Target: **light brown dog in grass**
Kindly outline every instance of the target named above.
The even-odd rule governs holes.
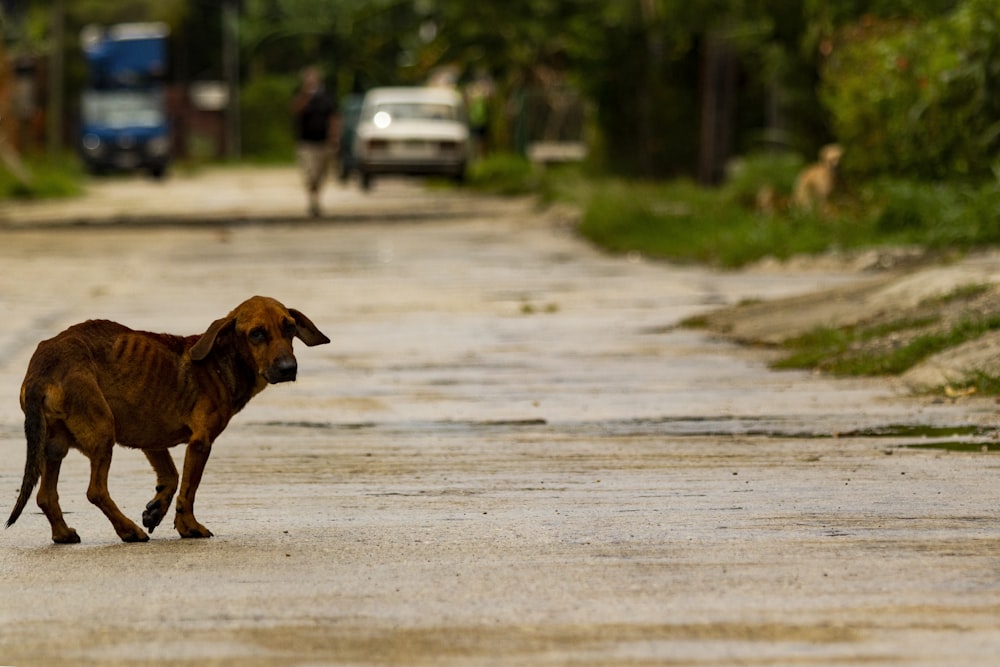
[[[797,176],[793,191],[793,202],[799,209],[810,209],[825,206],[836,185],[837,171],[843,152],[842,148],[836,144],[829,144],[820,149],[819,156],[819,161],[808,166]]]
[[[58,500],[57,485],[61,462],[71,447],[88,456],[92,469],[86,497],[108,517],[123,542],[147,541],[149,535],[122,513],[108,493],[108,474],[114,443],[143,450],[157,476],[155,494],[143,513],[143,525],[151,532],[161,522],[178,488],[178,473],[168,449],[187,442],[174,525],[182,537],[209,537],[213,534],[196,520],[193,511],[195,496],[212,444],[235,414],[268,384],[295,380],[298,366],[291,347],[294,336],[310,347],[330,342],[305,315],[270,298],[254,296],[241,304],[226,316],[212,323],[204,334],[187,337],[136,331],[111,321],[93,320],[76,325],[39,344],[29,364],[19,399],[25,415],[27,458],[20,493],[6,526],[12,525],[20,516],[36,483],[41,479],[37,502],[50,523],[54,543],[79,543],[76,531],[66,524]]]

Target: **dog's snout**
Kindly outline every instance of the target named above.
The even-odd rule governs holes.
[[[274,383],[289,381],[295,381],[297,372],[297,363],[295,358],[291,354],[277,358],[268,370],[266,376],[269,382]]]

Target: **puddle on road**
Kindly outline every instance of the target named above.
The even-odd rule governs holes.
[[[993,453],[1000,452],[1000,443],[987,443],[979,441],[941,441],[943,442],[921,443],[904,445],[903,447],[907,449],[926,450],[940,450],[952,452],[967,453]]]
[[[396,433],[403,431],[416,433],[439,432],[473,432],[494,433],[507,430],[516,431],[536,429],[541,432],[592,437],[645,437],[654,436],[679,438],[692,437],[736,437],[790,439],[869,439],[884,443],[888,452],[894,449],[934,449],[966,453],[981,453],[1000,450],[996,429],[974,424],[939,425],[894,423],[845,428],[829,418],[808,419],[803,417],[771,416],[748,417],[744,416],[707,417],[703,416],[669,416],[649,418],[637,418],[571,422],[552,422],[540,418],[510,419],[406,421],[402,422],[368,422],[272,421],[252,423],[248,426],[336,431],[381,430]]]
[[[1000,444],[996,439],[996,430],[979,425],[938,426],[899,424],[893,424],[841,434],[841,437],[886,438],[902,440],[919,440],[915,442],[901,442],[894,448],[918,450],[936,450],[960,453],[988,453],[992,451],[1000,451]]]
[[[929,438],[952,437],[984,437],[991,434],[993,430],[977,425],[941,426],[902,424],[890,424],[859,429],[841,433],[841,437],[883,437],[914,438],[918,437]]]

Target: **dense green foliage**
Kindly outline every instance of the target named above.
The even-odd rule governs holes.
[[[80,194],[81,190],[82,169],[75,159],[65,155],[55,159],[31,159],[24,166],[27,172],[28,178],[23,180],[6,169],[0,168],[0,199],[26,199],[64,197]]]
[[[833,134],[848,148],[844,163],[849,173],[866,178],[884,173],[921,179],[976,178],[992,177],[1000,147],[1000,5],[990,0],[967,0],[954,12],[926,22],[865,20],[842,31],[823,70],[822,99],[831,116]]]
[[[287,75],[258,76],[248,82],[243,89],[241,99],[241,137],[242,149],[245,155],[254,159],[275,160],[287,160],[294,154],[293,137],[289,112],[290,97],[295,88],[297,81],[294,76]]]
[[[571,90],[584,96],[591,160],[609,172],[625,176],[712,176],[703,163],[778,145],[811,159],[819,145],[834,139],[845,145],[847,172],[869,179],[873,174],[941,178],[987,174],[1000,135],[997,49],[999,9],[989,0],[753,0],[715,0],[693,3],[682,0],[647,0],[607,3],[596,0],[520,0],[472,3],[390,0],[344,2],[337,0],[247,0],[241,19],[245,84],[253,92],[256,77],[292,74],[306,62],[320,62],[342,95],[389,83],[416,83],[443,72],[460,85],[485,74],[495,83],[490,127],[500,150],[523,150],[528,123],[523,96]],[[720,62],[723,81],[707,77],[706,62]],[[723,134],[704,132],[707,123],[719,123]]]
[[[947,247],[968,248],[979,245],[990,245],[1000,243],[1000,184],[994,181],[977,184],[958,181],[933,183],[896,179],[879,179],[868,190],[870,200],[877,205],[876,230],[881,236],[901,242],[940,248]]]
[[[811,159],[819,145],[835,138],[847,147],[846,167],[865,179],[876,174],[938,178],[988,173],[1000,134],[998,51],[1000,11],[992,0],[646,0],[519,0],[466,3],[431,0],[231,0],[216,2],[61,0],[69,116],[83,77],[78,41],[80,27],[91,22],[164,20],[172,27],[171,76],[177,82],[224,77],[223,33],[238,36],[244,114],[253,120],[253,134],[243,133],[249,156],[274,156],[286,152],[286,114],[268,110],[272,82],[314,62],[324,66],[332,86],[342,95],[384,84],[417,83],[442,74],[461,85],[484,75],[496,86],[490,105],[494,145],[503,150],[522,151],[531,123],[546,123],[528,114],[524,100],[536,97],[557,105],[566,93],[581,99],[592,163],[617,175],[650,178],[685,176],[716,181],[726,158],[780,145]],[[12,5],[4,26],[11,53],[38,53],[51,49],[53,0],[30,0]]]

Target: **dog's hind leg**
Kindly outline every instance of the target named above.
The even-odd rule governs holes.
[[[75,390],[65,423],[77,446],[90,460],[91,468],[90,482],[87,491],[87,499],[100,509],[110,521],[119,537],[126,542],[148,541],[148,535],[132,521],[123,514],[111,497],[108,490],[108,475],[115,443],[115,423],[112,411],[96,383],[87,378],[73,383]]]
[[[37,503],[49,521],[51,526],[53,542],[63,544],[80,543],[80,538],[75,530],[66,524],[60,507],[57,486],[62,461],[68,450],[64,435],[51,435],[46,444],[39,490],[37,496]]]
[[[165,450],[146,450],[145,454],[157,475],[156,496],[147,504],[142,516],[143,524],[151,534],[162,520],[168,510],[178,484],[178,473],[169,451]]]
[[[87,493],[88,500],[100,509],[110,521],[119,537],[126,542],[134,542],[145,541],[149,539],[146,533],[127,517],[123,514],[109,494],[107,485],[114,441],[109,439],[101,443],[95,443],[88,448],[91,465],[91,475]]]

